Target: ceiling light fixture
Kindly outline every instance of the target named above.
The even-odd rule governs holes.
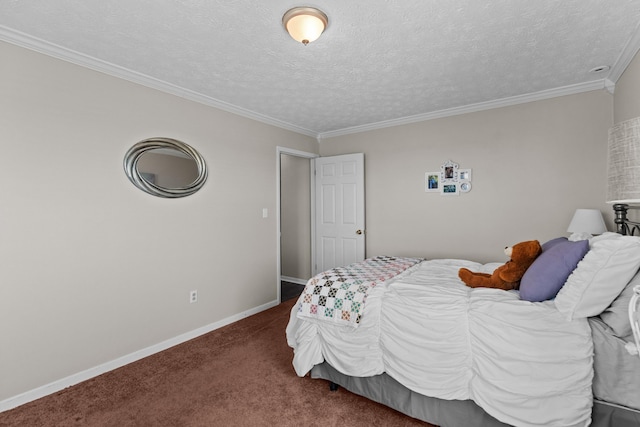
[[[283,16],[282,21],[285,28],[293,39],[306,45],[311,42],[315,41],[324,31],[328,24],[328,18],[326,14],[316,8],[308,7],[296,7],[287,11]]]

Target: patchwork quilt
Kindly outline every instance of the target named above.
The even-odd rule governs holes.
[[[356,327],[359,325],[364,311],[367,294],[371,288],[390,279],[421,261],[422,259],[385,256],[378,256],[343,267],[338,267],[321,273],[310,279],[306,285],[298,304],[298,318],[313,318]]]

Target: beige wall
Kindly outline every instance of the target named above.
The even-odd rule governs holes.
[[[0,43],[0,145],[0,179],[4,182],[0,211],[0,395],[1,401],[204,326],[277,301],[276,230],[276,146],[283,146],[307,152],[319,151],[315,139],[241,117],[67,63],[5,43]],[[123,155],[134,143],[154,135],[180,139],[200,151],[209,166],[209,179],[199,193],[182,199],[162,199],[145,194],[128,182],[123,169]],[[199,301],[189,305],[188,294],[197,288]],[[262,219],[262,208],[269,208],[269,218]]]
[[[576,208],[595,208],[603,210],[612,227],[609,205],[605,205],[607,132],[612,123],[613,96],[602,90],[514,106],[332,138],[321,141],[320,150],[322,156],[359,152],[365,153],[367,256],[386,254],[438,258],[465,258],[481,261],[505,261],[503,247],[525,240],[536,239],[542,241],[559,236],[568,236],[566,229]],[[424,192],[424,173],[437,170],[447,159],[457,162],[461,168],[472,168],[472,191],[458,196],[444,196]]]
[[[635,57],[622,75],[616,84],[614,100],[614,124],[619,122],[640,116],[640,54],[636,54]]]
[[[281,275],[305,281],[311,277],[311,238],[310,159],[282,154],[281,159],[281,255]]]

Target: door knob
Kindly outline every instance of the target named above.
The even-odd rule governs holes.
[[[359,235],[363,234],[363,230],[358,230],[357,229],[356,234]]]

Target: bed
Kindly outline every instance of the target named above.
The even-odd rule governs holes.
[[[519,291],[466,287],[456,276],[460,268],[489,273],[502,263],[479,264],[468,260],[448,259],[429,260],[395,257],[377,257],[322,273],[311,279],[292,310],[286,332],[288,344],[294,349],[294,369],[298,375],[328,380],[333,388],[340,386],[416,418],[442,427],[477,426],[640,426],[640,357],[631,353],[633,342],[628,310],[634,287],[640,284],[640,237],[624,236],[620,233],[606,233],[580,243],[558,238],[542,244],[543,252],[525,274],[520,286],[543,288],[555,296],[541,301],[522,300]]]

